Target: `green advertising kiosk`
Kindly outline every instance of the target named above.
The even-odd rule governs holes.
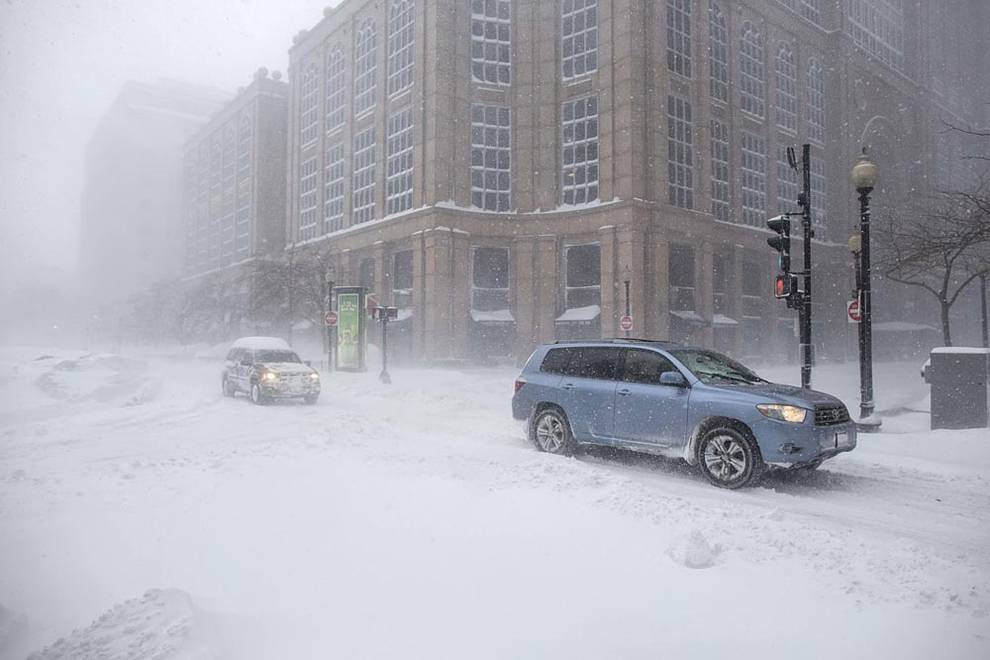
[[[336,368],[345,371],[366,371],[366,292],[364,287],[337,287],[335,291],[337,319],[336,335],[337,339]]]

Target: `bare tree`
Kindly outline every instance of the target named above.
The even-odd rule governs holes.
[[[926,291],[935,298],[939,305],[944,345],[951,346],[950,310],[971,283],[990,272],[990,195],[985,184],[970,192],[943,192],[917,203],[912,211],[887,215],[878,222],[881,235],[878,265],[881,272],[890,280]]]
[[[250,288],[249,309],[252,316],[257,319],[282,320],[287,323],[287,330],[290,334],[292,325],[299,321],[307,321],[317,326],[321,325],[326,303],[325,275],[331,265],[326,256],[316,252],[304,252],[290,248],[281,258],[257,259],[245,273],[245,277],[250,278]]]

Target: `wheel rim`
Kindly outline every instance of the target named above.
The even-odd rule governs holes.
[[[252,386],[251,395],[252,400],[257,404],[260,400],[260,387],[256,384]]]
[[[539,444],[540,448],[547,452],[553,453],[560,450],[563,447],[565,434],[565,429],[563,424],[559,418],[552,414],[542,416],[537,424],[536,431],[536,437]]]
[[[728,435],[720,435],[711,439],[706,445],[703,458],[708,472],[720,481],[727,482],[732,481],[745,473],[748,462],[748,456],[741,440]]]

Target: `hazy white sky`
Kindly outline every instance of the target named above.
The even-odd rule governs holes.
[[[0,0],[0,250],[0,292],[23,278],[28,269],[75,268],[83,149],[97,122],[126,80],[153,81],[163,76],[233,90],[246,83],[259,65],[284,72],[293,34],[320,21],[323,7],[339,0]]]

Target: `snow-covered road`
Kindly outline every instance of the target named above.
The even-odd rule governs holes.
[[[188,657],[265,658],[933,658],[990,658],[990,432],[924,432],[927,416],[909,413],[886,420],[883,434],[862,437],[858,450],[829,462],[818,473],[772,476],[762,487],[736,492],[718,491],[681,463],[601,451],[568,460],[536,453],[508,412],[514,370],[395,370],[393,387],[380,386],[373,374],[329,374],[319,405],[252,406],[245,398],[224,399],[219,392],[219,364],[200,360],[82,360],[73,371],[53,367],[71,353],[3,349],[0,363],[0,657],[22,657],[95,620],[110,607],[154,588],[176,588],[190,595],[196,632],[180,644]],[[881,407],[902,407],[924,394],[913,367],[879,366]],[[820,368],[816,385],[855,400],[854,364]],[[790,370],[762,372],[769,377],[795,376]],[[108,632],[96,624],[89,638]]]

